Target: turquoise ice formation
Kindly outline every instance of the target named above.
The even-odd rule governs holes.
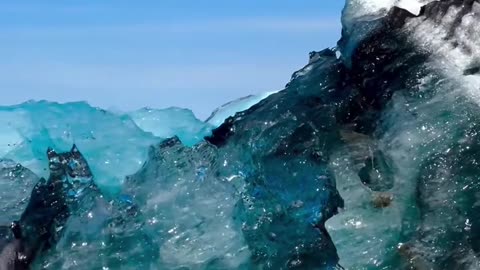
[[[246,269],[480,269],[480,184],[480,116],[479,112],[480,70],[479,0],[409,1],[351,0],[346,3],[342,18],[343,30],[338,47],[310,53],[308,65],[294,73],[284,90],[239,100],[221,107],[206,121],[199,120],[188,110],[173,108],[162,110],[146,109],[126,114],[112,113],[81,103],[32,102],[0,109],[0,195],[2,223],[18,218],[29,201],[30,191],[41,177],[51,177],[55,168],[45,152],[49,146],[61,153],[76,145],[91,169],[93,183],[68,202],[70,215],[59,231],[54,247],[43,252],[33,269]]]

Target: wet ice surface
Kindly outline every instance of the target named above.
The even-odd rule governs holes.
[[[205,123],[195,117],[195,116],[191,110],[173,107],[161,110],[146,108],[135,111],[128,114],[136,124],[144,131],[153,133],[156,136],[162,138],[169,138],[177,135],[181,141],[186,145],[191,146],[203,140],[203,137],[209,135],[214,126],[209,123]],[[224,122],[223,121],[226,117],[218,121]]]
[[[0,199],[1,203],[0,210],[0,224],[8,224],[20,216],[28,201],[32,189],[39,179],[39,177],[29,170],[18,163],[14,161],[6,159],[0,159]]]
[[[70,203],[71,214],[56,245],[37,261],[34,268],[61,269],[333,269],[341,267],[348,269],[478,269],[480,248],[478,164],[480,147],[478,95],[480,86],[476,60],[478,56],[478,34],[474,31],[479,19],[480,6],[478,1],[431,1],[420,13],[416,1],[349,1],[344,13],[345,33],[337,51],[328,49],[311,54],[309,64],[294,74],[284,90],[249,103],[244,99],[219,108],[207,123],[199,121],[187,110],[144,110],[121,116],[93,108],[83,103],[59,104],[40,102],[0,108],[2,131],[0,146],[1,155],[16,160],[0,162],[0,197],[5,206],[1,210],[9,215],[5,222],[21,213],[30,189],[39,178],[16,162],[43,176],[48,176],[45,150],[49,145],[66,152],[74,141],[89,162],[95,181]],[[357,35],[348,28],[359,30]]]
[[[2,134],[7,139],[0,142],[3,150],[2,157],[9,158],[18,162],[32,170],[39,176],[48,176],[45,152],[48,147],[64,149],[69,149],[73,143],[80,147],[99,177],[96,182],[106,191],[114,191],[119,189],[125,175],[133,173],[139,168],[146,157],[146,150],[149,145],[162,139],[145,132],[136,126],[132,120],[119,117],[109,112],[92,107],[85,103],[71,103],[63,104],[44,102],[31,102],[19,105],[7,107],[0,107],[0,112],[2,124]]]
[[[227,118],[235,115],[235,113],[243,111],[251,107],[277,91],[272,91],[264,93],[255,95],[250,95],[227,103],[218,108],[207,118],[205,122],[215,127],[220,126],[224,121]]]
[[[203,144],[192,149],[183,146],[179,140],[175,138],[156,146],[151,147],[148,160],[140,171],[128,178],[125,192],[133,197],[147,219],[145,226],[146,230],[156,235],[155,239],[160,249],[158,264],[159,269],[175,269],[181,266],[192,268],[207,269],[240,269],[248,264],[249,252],[241,232],[241,224],[236,220],[234,211],[239,199],[239,193],[230,182],[219,174],[217,165],[221,165],[214,147]]]

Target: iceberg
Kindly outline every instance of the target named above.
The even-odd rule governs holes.
[[[47,173],[66,178],[65,194],[82,194],[67,201],[69,214],[51,247],[34,265],[33,269],[246,269],[480,269],[480,244],[479,208],[480,142],[479,135],[480,37],[476,28],[480,20],[480,2],[475,0],[429,1],[406,1],[349,0],[343,12],[343,33],[337,47],[311,53],[308,65],[294,73],[284,90],[260,96],[253,96],[224,105],[203,123],[187,110],[172,108],[164,110],[145,109],[125,115],[115,114],[80,103],[63,104],[40,102],[0,108],[2,131],[1,140],[0,187],[16,190],[10,194],[0,191],[4,221],[28,215],[29,190]],[[69,161],[57,164],[45,152],[49,146],[59,150],[59,159]],[[85,173],[71,174],[74,167]]]

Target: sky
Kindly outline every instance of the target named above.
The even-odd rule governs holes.
[[[9,105],[31,100],[48,100],[61,102],[85,100],[94,106],[125,111],[146,107],[163,108],[171,106],[190,108],[200,118],[205,118],[217,107],[227,102],[247,95],[282,89],[289,80],[292,73],[307,64],[309,52],[334,46],[340,35],[340,13],[344,2],[340,0],[305,0],[299,1],[265,0],[211,0],[207,1],[181,0],[129,1],[125,0],[77,1],[0,1],[0,105]]]

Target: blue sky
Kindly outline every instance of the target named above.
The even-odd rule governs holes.
[[[130,1],[45,1],[0,1],[0,77],[1,105],[18,103],[31,99],[44,99],[62,102],[66,101],[85,100],[96,106],[129,110],[147,106],[161,108],[171,106],[189,107],[201,118],[208,116],[213,109],[226,102],[246,95],[280,89],[288,82],[291,74],[307,62],[308,52],[334,46],[340,34],[340,13],[344,2],[339,0],[320,0],[284,1],[272,0],[196,1],[192,0]]]

